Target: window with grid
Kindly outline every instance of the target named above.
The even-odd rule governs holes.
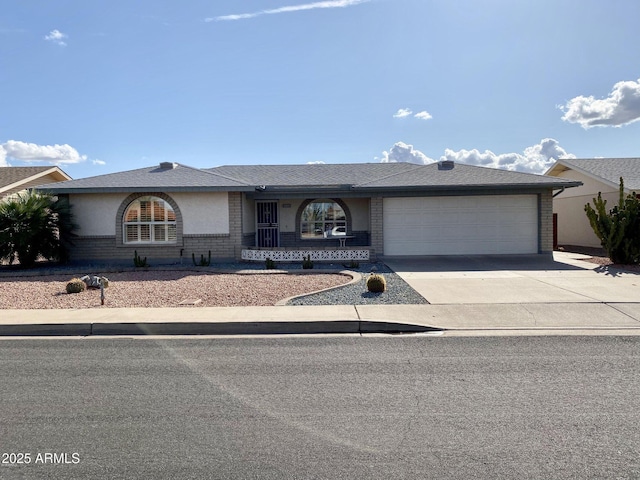
[[[177,239],[177,229],[175,213],[171,206],[159,197],[141,197],[132,202],[125,211],[123,221],[123,227],[124,243],[175,243]]]
[[[347,229],[346,215],[342,207],[337,203],[331,200],[314,200],[307,205],[302,212],[301,217],[301,238],[325,238],[335,236],[346,235]]]

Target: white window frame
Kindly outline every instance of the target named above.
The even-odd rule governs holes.
[[[143,196],[136,199],[130,203],[124,211],[122,220],[123,228],[123,244],[173,244],[177,243],[177,225],[175,211],[167,201],[161,198],[153,196]],[[141,208],[141,202],[150,202],[150,220],[140,220]],[[127,234],[127,227],[136,226],[137,236],[137,240],[129,240]],[[128,214],[133,207],[138,209],[137,221],[127,221]],[[156,210],[154,207],[154,202],[159,202],[162,206],[163,218],[156,218]],[[156,240],[156,229],[160,226],[164,234],[164,240]],[[149,230],[149,239],[142,239],[142,230],[146,225]],[[170,219],[172,213],[173,220]]]

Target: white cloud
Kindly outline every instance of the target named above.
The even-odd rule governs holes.
[[[558,141],[547,137],[537,144],[526,148],[523,153],[511,153],[497,154],[489,150],[481,152],[476,149],[454,151],[450,149],[446,149],[444,154],[439,160],[452,160],[456,162],[487,167],[530,173],[542,173],[548,169],[558,158],[576,158],[575,155],[569,153],[560,146]]]
[[[325,164],[325,162],[323,161],[310,161],[306,163],[310,165],[321,164]]]
[[[4,160],[5,165],[7,157],[23,162],[30,163],[49,163],[55,165],[80,163],[87,160],[87,155],[80,155],[78,151],[69,145],[40,145],[12,140],[10,140],[5,143],[0,145],[0,166]]]
[[[585,129],[597,126],[610,126],[619,127],[640,120],[640,79],[636,81],[622,81],[615,84],[611,92],[607,98],[597,99],[592,96],[578,96],[568,101],[565,105],[557,107],[564,112],[562,119],[567,122],[580,124]]]
[[[47,35],[43,38],[46,40],[61,46],[66,46],[67,44],[64,39],[68,38],[68,35],[65,34],[56,29],[54,29]]]
[[[0,167],[3,167],[10,166],[6,159],[7,155],[3,147],[0,146]]]
[[[413,113],[412,112],[410,109],[406,108],[401,108],[392,116],[395,118],[404,118],[409,116]]]
[[[560,146],[557,140],[550,138],[545,138],[535,145],[525,148],[524,153],[509,153],[497,154],[489,150],[481,152],[476,149],[454,151],[446,148],[444,153],[439,160],[453,160],[454,162],[528,173],[544,173],[558,158],[576,158],[575,155],[569,153]],[[398,142],[387,152],[382,152],[381,163],[405,162],[419,164],[427,164],[435,161],[422,152],[403,142]],[[376,156],[375,160],[379,160]]]
[[[413,145],[409,145],[402,142],[398,142],[393,145],[389,152],[385,151],[382,152],[383,157],[381,161],[383,163],[388,163],[405,162],[419,164],[425,164],[433,162],[434,160],[428,157],[420,151],[413,148]]]
[[[285,13],[301,11],[317,9],[342,8],[357,5],[357,4],[369,2],[371,0],[326,0],[305,4],[279,7],[274,9],[263,10],[249,13],[235,14],[206,18],[205,22],[220,21],[230,21],[254,18],[259,16],[266,15]]]
[[[95,165],[106,165],[106,162],[98,159],[94,159],[96,160],[92,160],[92,164]]]
[[[424,120],[432,119],[433,118],[431,114],[426,111],[422,111],[417,113],[413,116],[416,118]]]

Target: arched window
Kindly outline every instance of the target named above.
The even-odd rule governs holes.
[[[300,229],[302,238],[320,238],[334,236],[346,235],[347,231],[347,218],[344,210],[338,203],[332,200],[321,199],[310,202],[303,210],[301,214],[301,222]]]
[[[177,231],[176,216],[174,210],[167,202],[160,198],[151,196],[145,196],[138,198],[131,203],[124,212],[123,221],[123,240],[125,244],[138,243],[176,243],[177,239]]]

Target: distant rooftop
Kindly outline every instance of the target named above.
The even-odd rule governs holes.
[[[556,175],[564,171],[571,169],[610,184],[611,186],[618,187],[620,177],[624,179],[625,188],[629,190],[640,191],[640,158],[593,158],[589,159],[559,159],[546,173],[546,175]]]

